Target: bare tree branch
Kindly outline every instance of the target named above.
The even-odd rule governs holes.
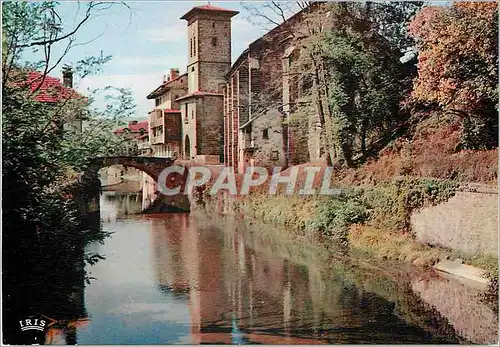
[[[87,22],[90,18],[92,8],[96,6],[97,3],[90,2],[87,9],[85,17],[79,23],[72,31],[60,37],[52,38],[52,39],[36,41],[26,44],[18,45],[17,48],[27,48],[35,46],[41,46],[55,43],[61,41],[74,35],[86,21]]]

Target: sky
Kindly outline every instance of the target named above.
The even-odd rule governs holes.
[[[145,99],[147,95],[162,83],[163,77],[171,68],[179,68],[181,73],[186,71],[187,59],[187,22],[179,18],[193,7],[209,3],[208,2],[182,1],[173,2],[161,1],[126,1],[129,8],[116,3],[109,9],[95,16],[81,28],[75,36],[77,44],[64,59],[62,63],[73,63],[87,56],[108,55],[112,55],[112,60],[106,64],[100,73],[75,82],[75,88],[84,94],[88,88],[97,88],[109,85],[122,88],[130,88],[137,104],[136,115],[137,120],[147,118],[147,114],[154,106],[154,101]],[[227,2],[210,1],[212,5],[239,11],[241,13],[232,18],[232,56],[233,62],[249,44],[264,34],[265,29],[248,21],[248,13],[240,2]],[[60,16],[68,29],[77,24],[84,14],[86,3],[64,2],[60,4]],[[61,66],[51,72],[52,76],[61,78]],[[55,56],[62,51],[63,45],[59,45],[54,51]]]
[[[187,22],[179,18],[193,7],[209,3],[209,1],[168,1],[126,1],[127,7],[116,1],[110,8],[92,15],[91,19],[82,26],[75,36],[75,45],[59,65],[50,75],[61,78],[61,66],[66,63],[73,64],[87,56],[112,55],[112,60],[105,65],[100,73],[75,82],[75,88],[83,94],[87,94],[87,90],[109,86],[130,89],[137,105],[135,119],[146,119],[148,112],[154,108],[154,101],[146,99],[147,95],[161,84],[164,74],[168,74],[169,68],[179,68],[181,73],[186,71],[188,47],[187,36]],[[268,24],[265,29],[256,23],[258,18],[252,17],[241,1],[210,1],[212,5],[238,11],[239,14],[232,18],[232,62],[236,59],[251,43],[273,27]],[[65,32],[71,31],[84,16],[87,2],[66,1],[59,4],[59,13],[65,26]],[[54,58],[63,51],[66,43],[53,46]],[[36,60],[41,58],[40,52],[36,53],[28,52],[25,56],[27,60]],[[264,1],[246,2],[247,5],[266,6]],[[95,106],[104,106],[104,99],[97,99]],[[266,14],[277,19],[268,9]],[[288,18],[296,8],[287,13]],[[441,2],[430,2],[434,4],[444,4]],[[296,4],[293,0],[287,4]]]

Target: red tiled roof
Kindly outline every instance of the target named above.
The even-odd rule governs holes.
[[[127,126],[119,128],[114,131],[115,134],[124,133],[125,131],[125,129],[129,129],[132,133],[141,131],[140,130],[140,129],[144,129],[146,134],[147,133],[149,132],[149,124],[147,120],[145,121],[141,121],[135,124],[130,124]]]
[[[208,4],[204,5],[200,6],[194,7],[184,15],[180,18],[183,19],[189,20],[195,12],[202,11],[210,11],[219,12],[227,14],[229,14],[231,17],[239,13],[238,11],[231,10],[215,6]]]
[[[206,4],[204,5],[193,7],[196,9],[206,10],[217,11],[233,12],[237,12],[235,11],[223,8],[216,6],[214,6],[210,4]]]
[[[39,88],[36,92],[35,100],[41,102],[54,102],[63,101],[72,98],[81,98],[83,97],[71,88],[64,87],[59,79],[47,75],[43,80],[43,73],[32,71],[27,73],[26,84],[33,93],[39,86]]]

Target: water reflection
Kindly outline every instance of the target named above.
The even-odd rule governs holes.
[[[54,344],[203,344],[207,343],[234,344],[408,343],[453,343],[474,341],[474,327],[467,330],[467,340],[460,336],[447,319],[431,306],[426,283],[433,283],[433,291],[437,292],[436,278],[426,280],[410,276],[394,277],[386,271],[356,263],[353,259],[292,241],[275,233],[268,233],[258,225],[248,226],[234,220],[218,220],[214,217],[179,214],[133,215],[133,211],[140,211],[141,203],[136,194],[123,194],[108,192],[102,195],[100,205],[103,230],[114,233],[102,244],[97,242],[71,250],[61,250],[62,254],[72,260],[63,265],[54,263],[62,259],[54,254],[55,246],[41,250],[53,261],[40,265],[39,285],[28,285],[23,292],[31,299],[29,309],[38,302],[36,309],[57,319],[58,323],[50,328],[43,342]],[[83,270],[84,254],[101,253],[106,259],[86,268],[87,274],[95,278],[85,287]],[[489,323],[487,332],[481,332],[481,339],[495,339]],[[18,283],[27,283],[24,274],[16,273]],[[485,325],[470,318],[466,322],[472,326]],[[10,307],[21,303],[9,302]]]
[[[78,344],[173,344],[180,343],[259,344],[378,343],[455,343],[463,341],[445,319],[427,306],[405,286],[391,282],[398,297],[387,299],[378,291],[365,290],[362,283],[352,278],[351,268],[333,260],[329,254],[306,249],[294,250],[273,239],[260,236],[237,223],[221,223],[185,214],[168,214],[130,217],[125,219],[109,219],[103,214],[104,228],[115,233],[99,250],[107,259],[90,270],[96,279],[86,290],[85,301],[92,323],[78,329]],[[121,199],[109,199],[104,196],[101,204],[106,212],[128,206]],[[411,310],[411,305],[423,306],[408,314],[403,310]],[[370,283],[380,283],[380,278],[371,278]],[[126,195],[123,200],[131,201]]]

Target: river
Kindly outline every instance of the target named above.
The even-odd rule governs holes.
[[[262,230],[263,226],[244,224],[240,221],[196,214],[171,214],[137,215],[141,208],[140,195],[131,193],[103,192],[100,202],[100,219],[104,230],[112,234],[102,242],[94,242],[86,246],[85,254],[98,254],[104,258],[92,265],[86,264],[87,285],[82,283],[81,290],[72,290],[70,303],[52,302],[52,313],[71,306],[65,310],[67,319],[61,319],[47,331],[45,343],[57,344],[269,344],[406,343],[436,343],[485,342],[496,332],[493,322],[483,322],[484,310],[471,317],[466,306],[463,311],[449,312],[431,299],[451,289],[454,304],[463,299],[464,287],[425,271],[417,272],[395,266],[391,268],[353,259],[303,242],[297,242],[277,232]]]

